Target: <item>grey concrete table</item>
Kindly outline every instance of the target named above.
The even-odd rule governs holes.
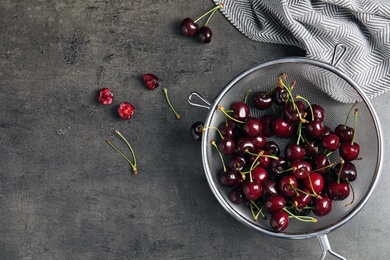
[[[258,234],[234,220],[220,206],[209,189],[203,171],[199,144],[190,138],[189,129],[192,123],[205,118],[207,110],[194,108],[187,103],[187,95],[195,90],[212,100],[228,82],[242,71],[264,61],[294,55],[303,56],[304,52],[294,47],[253,42],[236,30],[219,12],[209,23],[215,34],[212,43],[205,45],[179,35],[178,25],[182,19],[188,16],[196,18],[213,6],[211,1],[102,0],[30,1],[3,0],[0,4],[0,155],[0,259],[317,259],[321,253],[317,239],[299,240],[282,240]],[[352,220],[329,235],[333,249],[351,259],[386,259],[390,252],[387,239],[390,234],[388,192],[390,156],[385,154],[382,179],[366,207]],[[105,143],[108,138],[124,150],[125,146],[114,133],[117,128],[127,137],[136,151],[139,174],[133,175],[128,164]],[[162,85],[169,89],[171,101],[183,116],[183,120],[176,120],[166,103],[161,88],[154,91],[147,90],[140,84],[140,76],[149,71],[162,78]],[[389,137],[390,119],[387,106],[389,93],[372,100],[381,120],[385,137]],[[116,116],[116,106],[123,101],[130,101],[137,109],[131,121],[123,121]],[[113,90],[115,96],[114,105],[104,106],[97,104],[97,92],[104,85]]]

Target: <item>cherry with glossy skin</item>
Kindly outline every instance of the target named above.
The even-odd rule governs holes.
[[[189,18],[185,18],[181,23],[180,27],[181,33],[185,36],[191,37],[192,36],[196,34],[199,29],[199,25],[192,20],[194,19]]]
[[[289,223],[289,215],[283,210],[280,211],[275,213],[271,216],[270,220],[270,224],[273,229],[277,232],[281,232],[285,230],[288,227]]]
[[[244,195],[241,187],[236,187],[231,190],[229,196],[230,201],[235,204],[242,204],[247,201]]]
[[[226,187],[233,187],[237,186],[243,182],[242,177],[242,175],[236,171],[232,170],[233,169],[228,169],[226,172],[222,172],[219,176],[219,180],[220,184]]]
[[[224,137],[233,139],[236,136],[237,132],[237,125],[233,120],[229,120],[221,124],[218,128],[222,135]]]
[[[246,199],[251,200],[257,200],[262,194],[262,186],[260,183],[254,182],[245,182],[242,187],[243,193]]]
[[[268,172],[264,167],[260,166],[257,166],[251,170],[252,177],[253,181],[257,182],[262,184],[263,183],[268,179]]]
[[[268,179],[262,184],[263,188],[263,195],[267,198],[274,195],[278,194],[277,183],[272,179]]]
[[[125,120],[127,120],[133,117],[135,110],[135,109],[132,104],[131,104],[128,102],[122,102],[118,107],[118,113],[121,118]]]
[[[231,110],[233,110],[233,112],[232,117],[236,119],[241,121],[245,121],[249,116],[249,112],[250,112],[248,105],[245,102],[239,101],[235,102],[231,105]]]
[[[149,73],[142,75],[142,80],[145,86],[146,87],[151,90],[153,90],[158,87],[160,83],[159,84],[159,79],[156,75]]]
[[[329,172],[330,168],[330,164],[331,164],[328,156],[325,154],[321,152],[320,152],[313,156],[311,162],[313,169],[313,171],[317,172],[321,174],[325,174],[325,173]]]
[[[289,138],[293,136],[295,132],[295,129],[293,125],[289,122],[281,118],[275,118],[270,122],[272,131],[274,134],[284,138]]]
[[[284,106],[283,113],[283,118],[289,122],[294,123],[299,122],[303,116],[305,109],[304,103],[302,101],[296,100],[298,101],[294,101],[294,103],[290,102],[289,102]]]
[[[244,155],[247,151],[251,152],[254,152],[255,149],[253,141],[253,138],[245,136],[242,136],[237,139],[236,138],[234,151],[238,154]]]
[[[256,91],[253,95],[252,99],[254,107],[260,110],[264,110],[269,108],[272,106],[273,100],[271,94],[263,91]]]
[[[265,148],[264,147],[266,143],[266,138],[264,136],[260,135],[252,138],[253,141],[252,141],[254,145],[254,148],[258,150],[259,149]]]
[[[264,146],[264,150],[268,151],[268,153],[275,156],[279,156],[280,154],[280,148],[278,144],[276,142],[272,141],[266,141],[265,145]]]
[[[306,133],[315,138],[320,138],[323,134],[324,130],[324,126],[322,121],[309,121],[305,126]]]
[[[354,134],[354,130],[353,128],[346,125],[340,124],[335,129],[335,134],[339,137],[341,142],[352,142],[352,141]]]
[[[204,123],[199,121],[196,122],[192,124],[190,129],[191,137],[196,141],[200,141],[203,135]]]
[[[319,121],[324,122],[325,120],[325,112],[322,106],[321,106],[317,104],[312,104],[311,106],[313,113],[313,115],[310,108],[307,108],[306,111],[306,113],[309,115],[305,118],[309,121]]]
[[[348,142],[344,142],[340,144],[339,150],[340,156],[346,161],[352,161],[358,158],[360,151],[360,146],[359,144],[355,142],[353,143]]]
[[[326,186],[326,193],[331,200],[336,200],[340,201],[345,199],[349,196],[350,192],[350,187],[349,183],[345,182],[343,182],[329,181]]]
[[[262,167],[267,167],[270,165],[271,161],[271,157],[269,157],[270,154],[266,151],[262,149],[258,150],[249,156],[249,162],[253,164],[255,160],[260,164],[258,165],[264,166]],[[259,155],[261,156],[258,156]]]
[[[333,171],[332,172],[332,177],[335,179],[340,179],[340,181],[347,181],[352,182],[356,180],[357,176],[357,171],[356,167],[353,163],[349,161],[345,161],[345,162],[336,164]]]
[[[284,156],[287,160],[291,161],[298,160],[302,160],[306,155],[306,151],[303,146],[300,145],[296,143],[289,143],[285,148],[284,152]]]
[[[291,163],[292,173],[292,175],[297,179],[304,179],[308,177],[308,175],[310,175],[312,171],[312,167],[309,162],[302,160],[296,160]]]
[[[312,200],[312,196],[310,195],[311,193],[309,189],[305,187],[302,187],[298,193],[291,197],[291,201],[296,208],[302,209],[310,204]]]
[[[245,167],[247,163],[245,157],[243,155],[233,154],[228,162],[228,167],[236,171],[242,171]]]
[[[326,125],[324,125],[323,136],[324,136],[334,133],[330,127]]]
[[[198,36],[199,40],[203,43],[210,43],[213,35],[212,31],[209,27],[205,25],[205,26],[200,27],[198,31]]]
[[[268,197],[264,204],[264,207],[268,213],[273,214],[277,212],[282,210],[286,205],[286,201],[284,197],[280,195],[275,195]]]
[[[294,176],[290,175],[285,175],[281,177],[278,184],[278,188],[282,195],[284,195],[288,197],[292,196],[296,194],[296,191],[295,191],[298,186],[298,182],[296,178]]]
[[[311,139],[306,138],[304,144],[303,142],[303,146],[306,151],[306,155],[310,157],[312,157],[316,155],[318,153],[319,149],[318,145],[315,139]]]
[[[244,124],[242,128],[243,132],[248,136],[252,137],[256,137],[260,135],[262,135],[262,124],[259,118],[249,118]]]
[[[329,197],[325,196],[319,196],[313,199],[313,205],[314,209],[312,210],[315,215],[320,216],[324,216],[330,213],[332,209],[332,201]]]
[[[325,186],[325,181],[322,175],[316,172],[312,172],[307,178],[302,181],[302,185],[308,189],[309,189],[310,193],[313,194],[321,194]]]
[[[113,101],[113,94],[109,88],[103,88],[99,91],[98,100],[99,102],[104,105],[108,105],[112,103]]]
[[[230,155],[234,153],[235,143],[233,139],[225,138],[220,140],[219,140],[218,144],[217,142],[218,150],[224,155]]]
[[[321,144],[326,150],[330,151],[334,151],[338,149],[339,147],[340,142],[339,137],[335,134],[329,134],[327,135],[322,137],[321,140]]]
[[[274,177],[280,176],[288,169],[289,165],[288,161],[283,157],[279,157],[278,160],[276,160],[272,159],[270,165],[270,169],[273,174]]]
[[[278,87],[273,91],[272,96],[274,103],[279,106],[283,106],[287,103],[289,95],[288,96],[288,91],[284,88]]]

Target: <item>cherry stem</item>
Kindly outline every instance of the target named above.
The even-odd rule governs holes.
[[[136,163],[136,157],[134,151],[129,143],[125,137],[117,130],[116,129],[116,133],[124,140],[126,144],[129,148],[131,152],[133,157],[134,163],[132,163],[130,159],[125,155],[108,140],[106,142],[128,162],[131,166],[134,174],[136,174],[138,173]]]
[[[255,202],[251,200],[250,203],[251,203],[250,206],[252,215],[254,219],[254,221],[257,221],[258,220],[258,216],[261,214],[263,219],[266,219],[266,217],[263,213],[263,211],[262,213],[263,208],[264,207],[260,208],[259,207]],[[256,215],[253,208],[254,206],[257,210],[258,212]]]
[[[298,134],[297,143],[295,144],[299,145],[300,141],[300,140],[302,137],[302,121],[300,121],[298,125]]]
[[[202,132],[203,132],[207,129],[209,128],[212,129],[216,130],[222,140],[224,140],[224,137],[220,130],[216,127],[212,126],[207,126],[209,127],[204,127],[202,128]]]
[[[226,108],[224,108],[220,105],[219,104],[218,109],[223,112],[225,116],[234,121],[239,123],[244,124],[245,122],[238,120],[233,117],[229,115],[225,109]]]
[[[334,162],[332,163],[331,163],[328,165],[320,168],[314,169],[313,168],[312,172],[317,172],[331,167],[335,165],[337,163]]]
[[[312,121],[314,121],[314,113],[311,105],[309,101],[305,98],[299,95],[296,96],[297,99],[301,99],[305,101],[308,105],[310,109],[311,115],[312,115],[311,118],[312,116]]]
[[[285,206],[284,208],[282,209],[286,212],[292,217],[303,222],[307,222],[316,223],[319,221],[315,218],[310,216],[299,216],[295,215],[289,211]]]
[[[223,6],[222,2],[221,4],[218,5],[211,9],[201,16],[194,21],[194,23],[196,23],[200,20],[202,19],[209,14],[212,13],[206,23],[206,26],[210,18],[217,10]]]
[[[248,90],[244,98],[244,103],[247,103],[247,101],[251,92],[253,91],[249,90]]]
[[[350,108],[347,115],[344,125],[344,130],[347,126],[348,120],[352,111],[352,110],[356,105],[358,103],[356,100],[354,103]]]
[[[340,159],[340,163],[341,165],[339,170],[338,173],[337,183],[339,184],[340,182],[341,171],[342,171],[345,161],[344,160],[341,156]]]
[[[357,121],[358,113],[358,108],[356,108],[354,112],[354,126],[353,128],[354,130],[352,139],[351,144],[355,144],[354,143],[356,132]]]
[[[245,150],[246,153],[250,155],[262,157],[262,156],[265,157],[269,157],[276,160],[280,160],[278,159],[280,158],[274,155],[268,154],[264,154],[263,155],[264,151],[260,151],[258,154],[251,152],[247,150]]]
[[[163,88],[163,91],[165,95],[166,100],[169,106],[174,113],[177,119],[181,119],[181,115],[179,115],[172,105],[169,99],[168,93],[168,89],[167,88]]]
[[[355,194],[354,189],[351,184],[349,180],[348,181],[348,177],[346,180],[348,183],[351,189],[352,193],[352,199],[350,203],[346,204],[345,205],[345,206],[349,206],[353,204],[355,198]]]
[[[222,154],[218,148],[218,147],[215,141],[213,140],[210,141],[210,142],[216,149],[217,150],[221,160],[223,168],[223,172],[226,172],[227,170],[225,164],[224,159]]]

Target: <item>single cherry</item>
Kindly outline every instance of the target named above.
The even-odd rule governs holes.
[[[124,102],[120,104],[118,108],[118,113],[121,118],[125,120],[131,119],[135,111],[135,109],[132,104],[131,104],[127,102]]]
[[[241,187],[237,187],[232,189],[229,195],[230,201],[235,204],[243,204],[246,200],[245,196],[244,195]]]
[[[260,110],[264,110],[269,108],[272,106],[273,100],[271,94],[263,91],[256,91],[253,95],[252,99],[254,107]]]
[[[302,181],[302,185],[307,188],[312,192],[309,193],[315,194],[319,194],[323,191],[325,184],[325,183],[324,179],[322,175],[316,172],[312,172],[308,177]]]
[[[284,156],[287,160],[292,161],[297,160],[301,160],[305,157],[306,153],[306,151],[303,146],[300,145],[296,143],[289,143],[285,148],[284,152]]]
[[[313,199],[313,204],[314,210],[313,208],[313,213],[318,216],[322,216],[326,215],[330,213],[332,209],[332,201],[329,197],[325,196],[319,196]]]
[[[235,147],[234,151],[238,154],[244,155],[247,151],[251,152],[254,152],[255,148],[253,140],[253,138],[245,136],[242,136],[235,140]]]
[[[181,31],[184,36],[186,36],[190,37],[196,34],[199,29],[199,25],[192,20],[191,18],[186,18],[181,22],[180,29]]]
[[[240,101],[236,101],[238,102],[234,102],[231,106],[232,111],[233,109],[233,118],[238,119],[236,120],[244,121],[249,117],[249,113],[250,111],[248,105],[244,102]]]
[[[284,106],[283,113],[283,118],[289,122],[294,123],[299,122],[303,116],[305,109],[304,103],[301,101],[298,100],[293,102],[289,102]]]
[[[312,157],[311,162],[313,169],[313,171],[317,172],[321,174],[325,174],[325,173],[329,172],[330,168],[330,164],[331,164],[328,156],[325,154],[321,152],[318,153]]]
[[[222,172],[219,176],[219,180],[220,184],[226,187],[233,187],[237,186],[242,183],[242,175],[236,171],[229,169],[225,172]]]
[[[355,142],[353,143],[348,142],[344,142],[340,145],[339,150],[340,156],[346,161],[350,161],[354,160],[359,156],[360,150],[360,146],[359,144]]]
[[[296,178],[294,176],[290,175],[283,175],[279,181],[278,186],[280,192],[284,195],[288,197],[292,196],[296,194],[296,189],[298,186],[298,182]]]
[[[345,182],[343,182],[329,181],[326,186],[326,192],[328,196],[331,200],[343,200],[347,198],[349,196],[350,192],[350,187],[349,183]]]
[[[286,89],[281,87],[278,87],[273,91],[272,96],[274,103],[279,106],[283,106],[287,103],[289,95]]]
[[[312,171],[312,167],[309,162],[302,160],[296,160],[291,163],[292,173],[292,175],[297,179],[304,179],[308,177],[308,175],[310,175]]]
[[[274,195],[278,194],[277,183],[272,179],[268,179],[262,184],[263,188],[263,195],[267,198],[273,195]]]
[[[298,193],[291,197],[291,201],[296,208],[302,209],[310,204],[312,200],[312,196],[310,195],[311,193],[309,189],[305,187],[302,187]]]
[[[232,139],[236,136],[237,132],[237,124],[233,120],[229,120],[227,121],[222,123],[218,128],[222,135],[223,136],[227,138],[232,138]]]
[[[289,138],[293,136],[295,131],[295,129],[293,125],[289,122],[281,118],[275,118],[269,123],[271,123],[271,127],[272,131],[274,134],[284,138]]]
[[[193,139],[197,141],[200,141],[202,137],[203,133],[204,123],[199,121],[198,121],[191,125],[190,132]]]
[[[230,159],[227,166],[232,169],[236,171],[242,171],[246,165],[247,163],[245,157],[243,155],[233,154],[230,158]]]
[[[341,124],[335,128],[335,134],[339,137],[341,142],[352,142],[352,140],[354,133],[354,129],[351,127]]]
[[[102,104],[104,105],[108,105],[112,103],[113,101],[113,94],[109,88],[104,88],[99,91],[98,101]]]
[[[264,167],[260,166],[257,166],[251,170],[252,177],[253,181],[257,182],[262,184],[263,183],[268,179],[268,172]]]
[[[349,161],[346,161],[342,163],[337,163],[332,172],[332,175],[334,179],[340,179],[340,181],[347,181],[352,182],[356,180],[357,176],[357,171],[356,167],[353,163]]]
[[[262,186],[260,183],[254,182],[245,182],[242,187],[243,193],[246,199],[251,200],[257,200],[262,194]]]
[[[278,144],[276,142],[272,141],[266,141],[265,145],[264,146],[264,150],[268,151],[268,153],[275,156],[279,156],[280,154],[280,148]]]
[[[323,122],[325,119],[325,112],[322,106],[316,104],[312,104],[311,107],[313,114],[312,113],[309,107],[308,109],[307,107],[306,112],[309,115],[305,118],[308,119],[310,121],[319,121]]]
[[[264,205],[265,208],[268,213],[273,214],[277,212],[282,210],[286,205],[286,201],[284,197],[280,195],[275,195],[268,197]]]
[[[320,138],[323,134],[324,130],[324,126],[322,121],[321,121],[315,120],[317,121],[310,121],[305,125],[305,129],[307,133],[308,134],[313,137],[316,138]]]
[[[199,28],[198,33],[199,40],[203,43],[210,43],[213,35],[212,30],[207,26],[203,26]]]
[[[280,232],[284,230],[288,227],[289,223],[289,215],[283,210],[282,210],[273,214],[270,219],[270,224],[273,229],[277,232]]]
[[[278,160],[274,160],[274,159],[271,160],[270,167],[271,171],[275,177],[280,176],[288,169],[289,165],[288,161],[283,157],[279,157]]]
[[[233,154],[235,145],[235,143],[233,139],[225,138],[220,140],[219,139],[217,146],[218,146],[218,150],[224,155],[229,155]]]
[[[243,132],[248,136],[252,137],[256,137],[260,135],[262,135],[262,124],[259,118],[250,118],[244,123],[243,128]]]
[[[160,83],[159,84],[159,79],[156,75],[149,73],[142,75],[142,80],[144,84],[148,89],[153,90],[158,87]]]
[[[339,138],[336,134],[330,134],[323,136],[321,139],[321,143],[324,148],[329,151],[334,151],[338,149],[340,141]]]

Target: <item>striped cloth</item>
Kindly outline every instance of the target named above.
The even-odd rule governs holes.
[[[212,0],[217,4],[223,3],[221,11],[230,22],[241,32],[250,39],[257,41],[298,46],[305,50],[307,58],[323,61],[328,63],[332,63],[335,46],[342,44],[346,47],[346,52],[335,66],[348,75],[362,88],[370,99],[386,92],[390,89],[390,1],[386,0],[311,0]]]

